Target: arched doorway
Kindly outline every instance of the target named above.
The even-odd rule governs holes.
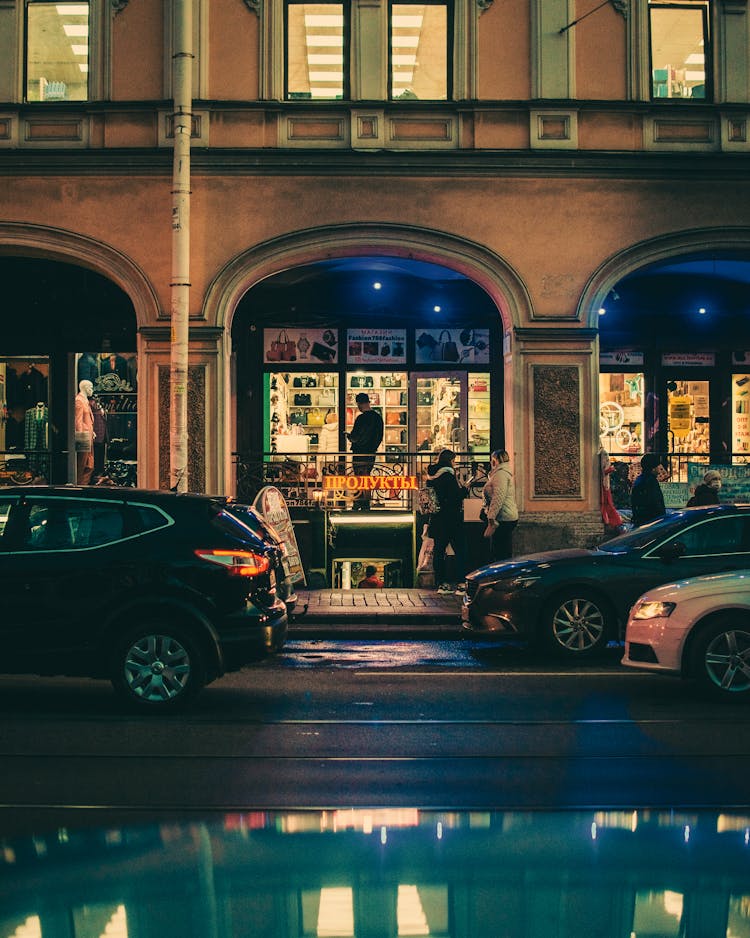
[[[681,507],[709,465],[719,467],[729,484],[726,496],[743,497],[750,454],[750,340],[750,251],[719,246],[711,250],[681,251],[638,267],[616,281],[604,296],[596,312],[600,331],[600,426],[602,444],[612,458],[627,466],[638,462],[643,451],[662,453],[670,473],[666,492],[675,507]]]
[[[80,379],[90,378],[101,413],[97,414],[98,437],[85,464],[96,460],[96,472],[101,476],[111,471],[119,484],[135,484],[137,459],[136,319],[132,302],[125,292],[108,278],[85,267],[44,257],[15,256],[5,252],[0,258],[0,271],[8,313],[4,318],[0,354],[0,402],[4,419],[0,428],[0,452],[3,466],[1,482],[43,480],[57,483],[94,480],[94,473],[78,476],[75,437],[75,400]]]
[[[366,513],[355,525],[336,521],[339,513],[354,506],[341,489],[329,494],[329,479],[352,472],[347,435],[357,415],[356,395],[366,393],[372,409],[381,415],[384,427],[371,475],[420,477],[436,450],[449,447],[457,452],[466,478],[487,463],[491,449],[505,445],[502,317],[488,292],[464,274],[441,264],[405,257],[371,253],[309,262],[272,274],[246,291],[236,305],[231,328],[236,390],[237,493],[251,499],[261,482],[273,479],[284,489],[295,515],[307,569],[320,569],[328,582],[345,586],[355,582],[368,562],[374,562],[389,585],[413,585],[414,557],[418,544],[416,501],[406,493],[376,491],[365,502]],[[364,526],[367,530],[367,556],[361,556]]]

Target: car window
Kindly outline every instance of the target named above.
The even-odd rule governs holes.
[[[0,498],[0,549],[2,549],[3,540],[10,515],[11,508],[14,500],[4,498]]]
[[[124,534],[124,522],[122,506],[117,503],[105,503],[59,499],[51,500],[29,501],[28,529],[23,546],[44,551],[78,549],[100,546],[121,539]]]
[[[173,522],[163,511],[155,507],[144,505],[133,506],[129,505],[126,509],[132,529],[134,533],[145,533],[169,526]]]
[[[692,526],[676,535],[672,540],[681,542],[685,548],[684,557],[715,555],[746,552],[750,550],[750,531],[747,520],[740,516],[728,516],[708,519]]]

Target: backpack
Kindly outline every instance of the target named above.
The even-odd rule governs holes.
[[[440,509],[439,501],[437,493],[433,487],[425,485],[418,492],[418,510],[420,514],[428,515],[437,513]]]

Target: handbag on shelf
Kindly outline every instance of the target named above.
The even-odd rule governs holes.
[[[295,393],[294,395],[293,402],[295,406],[311,406],[311,395],[308,393]]]
[[[452,339],[448,329],[442,330],[437,344],[433,350],[432,360],[442,362],[459,362],[460,356],[457,345]]]
[[[302,426],[306,425],[308,421],[307,417],[307,413],[303,411],[292,411],[289,416],[289,421],[291,425],[298,425]]]
[[[322,427],[325,420],[325,413],[319,408],[315,408],[307,412],[307,425],[309,426]]]
[[[299,388],[303,387],[303,380],[301,376],[297,375],[298,376],[295,376],[292,383],[294,388]]]

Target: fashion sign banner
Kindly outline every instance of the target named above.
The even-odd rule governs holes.
[[[402,364],[406,362],[406,329],[349,329],[347,333],[347,362],[353,364]]]
[[[434,363],[460,365],[485,364],[490,362],[489,329],[455,328],[419,330],[416,334],[415,357],[418,364]]]
[[[338,359],[338,335],[335,329],[312,329],[282,328],[280,329],[264,329],[264,362],[269,363],[285,363],[307,365],[336,363]]]

